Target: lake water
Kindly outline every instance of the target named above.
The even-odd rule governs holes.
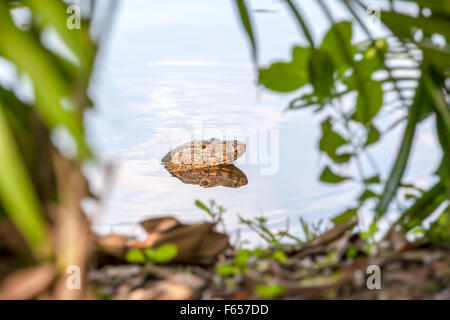
[[[299,216],[311,222],[329,218],[349,206],[361,190],[355,182],[334,186],[322,184],[318,180],[325,159],[317,151],[321,116],[308,111],[282,113],[293,95],[279,95],[257,87],[254,70],[250,61],[249,48],[230,1],[195,1],[195,5],[185,1],[123,1],[110,34],[110,40],[100,56],[91,91],[97,108],[88,114],[87,121],[89,140],[103,162],[114,164],[113,177],[107,182],[108,194],[103,200],[100,215],[96,215],[95,228],[100,233],[114,232],[141,236],[142,232],[137,223],[145,218],[167,215],[175,216],[184,222],[202,221],[208,217],[193,204],[196,198],[206,203],[212,199],[227,209],[224,218],[230,233],[240,228],[245,238],[254,239],[252,234],[238,223],[238,214],[245,218],[264,216],[273,230],[284,229],[289,219],[291,232],[299,230]],[[239,188],[214,187],[208,188],[183,183],[169,174],[160,163],[160,159],[170,150],[180,144],[199,137],[203,139],[236,137],[247,144],[247,152],[236,164],[247,176],[248,184]],[[281,2],[252,1],[252,9],[269,9],[269,11],[255,13],[262,63],[287,59],[293,44],[304,43],[295,24]],[[435,153],[436,137],[429,124],[425,124],[414,150],[412,166],[407,173],[409,179],[427,186],[430,173],[435,169],[439,155]],[[372,149],[372,154],[385,177],[399,143],[400,128],[393,132],[389,140]],[[320,39],[329,26],[312,1],[302,1],[307,7],[308,19],[315,28],[314,38]],[[97,170],[86,169],[94,187],[101,188],[101,181]],[[334,11],[338,18],[344,15],[342,8],[335,6]],[[345,169],[354,170],[353,165]]]

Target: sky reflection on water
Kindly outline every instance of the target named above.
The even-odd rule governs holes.
[[[229,1],[196,1],[195,6],[185,1],[123,1],[109,45],[100,57],[91,91],[97,107],[87,116],[89,139],[102,160],[116,162],[117,170],[111,192],[105,200],[102,217],[97,220],[95,229],[100,232],[130,233],[138,236],[143,234],[135,223],[148,217],[173,215],[185,222],[199,221],[207,217],[193,204],[197,198],[207,203],[211,198],[227,209],[225,216],[228,230],[235,231],[239,226],[237,214],[247,218],[265,215],[274,230],[286,227],[286,219],[291,219],[291,231],[297,231],[299,215],[310,221],[328,218],[348,207],[360,190],[356,183],[351,182],[335,186],[321,184],[318,180],[323,161],[316,149],[320,133],[320,121],[323,117],[308,111],[282,113],[288,102],[294,96],[270,93],[256,86],[255,73],[250,63],[248,45],[242,33]],[[204,139],[221,138],[224,133],[234,134],[246,143],[245,129],[255,130],[260,136],[276,131],[279,136],[279,162],[276,174],[263,175],[261,169],[267,166],[260,156],[256,164],[249,160],[253,155],[248,152],[236,163],[248,178],[248,184],[237,189],[220,187],[206,189],[196,185],[185,184],[170,175],[160,163],[161,157],[174,147],[191,139],[195,130],[200,131]],[[252,1],[254,8],[269,8],[275,12],[256,13],[262,63],[286,59],[293,44],[305,42],[298,38],[298,30],[279,2]],[[435,153],[436,137],[427,124],[421,130],[422,135],[414,149],[412,167],[406,176],[427,186],[429,180],[425,179],[436,166],[439,155]],[[401,128],[397,128],[388,142],[375,147],[371,152],[385,176],[396,149]],[[314,22],[315,30],[314,37],[320,39],[328,26],[310,0],[308,19]],[[98,184],[95,173],[91,172],[91,181]],[[335,7],[336,16],[340,16],[343,11]]]

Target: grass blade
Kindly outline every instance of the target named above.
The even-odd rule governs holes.
[[[395,195],[395,193],[399,185],[408,161],[416,126],[420,118],[420,114],[423,96],[423,84],[421,80],[417,89],[414,101],[409,111],[407,125],[402,139],[402,143],[393,167],[385,185],[384,191],[376,208],[377,216],[378,218],[385,213],[389,204]]]
[[[245,29],[247,34],[250,41],[252,53],[252,59],[255,64],[257,64],[258,60],[258,54],[256,40],[255,36],[254,36],[252,24],[248,10],[244,0],[236,0],[236,2],[240,17],[240,20],[242,24]]]
[[[3,107],[0,103],[0,195],[5,208],[8,214],[15,225],[20,231],[31,247],[37,256],[42,256],[47,248],[48,241],[47,236],[47,228],[34,190],[16,146],[15,141],[6,121],[3,111]]]
[[[305,21],[301,15],[299,11],[291,0],[287,0],[286,2],[294,15],[300,26],[303,33],[306,37],[311,47],[311,48],[315,48],[314,42]]]
[[[11,18],[8,7],[4,2],[0,1],[0,28],[2,31],[2,37],[0,37],[0,50],[4,56],[16,65],[20,70],[25,72],[31,79],[34,85],[34,89],[36,94],[36,102],[37,110],[43,120],[50,129],[61,124],[68,129],[77,143],[78,150],[78,156],[80,159],[91,156],[90,151],[84,140],[84,134],[80,114],[75,110],[68,110],[63,107],[62,102],[62,98],[69,98],[70,90],[65,80],[62,72],[36,39],[32,35],[31,33],[19,30],[14,24]]]

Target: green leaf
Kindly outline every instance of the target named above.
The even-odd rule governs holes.
[[[444,158],[448,162],[442,166],[441,176],[446,185],[448,198],[450,199],[450,164],[447,159],[450,159],[450,108],[440,88],[445,86],[444,80],[439,87],[435,80],[440,78],[438,76],[432,77],[433,70],[430,68],[423,73],[425,87],[431,102],[432,107],[436,114],[436,126],[439,139],[444,154]]]
[[[450,16],[450,0],[441,0],[437,1],[423,0],[410,0],[415,2],[420,6],[426,8],[428,8],[432,10],[432,15],[443,15]]]
[[[369,123],[378,113],[382,106],[383,100],[383,96],[382,83],[380,82],[368,79],[363,82],[359,84],[365,87],[365,93],[366,91],[371,98],[366,100],[361,92],[358,93],[356,108],[355,112],[352,117],[354,120],[364,124]]]
[[[443,74],[450,71],[450,51],[449,47],[439,48],[426,44],[419,44],[419,48],[423,51],[425,61],[429,61],[433,66]]]
[[[258,60],[258,54],[256,41],[255,37],[253,33],[253,29],[252,24],[249,13],[244,0],[236,0],[236,2],[240,17],[240,20],[246,32],[250,42],[251,46],[252,54],[252,58],[255,64]]]
[[[379,174],[375,175],[371,177],[364,179],[364,182],[368,184],[376,184],[381,182],[379,175],[377,175]]]
[[[417,226],[421,225],[422,221],[432,214],[439,206],[444,201],[448,199],[445,193],[445,187],[444,182],[440,181],[427,191],[409,208],[402,214],[400,221],[402,221],[406,231],[410,230]]]
[[[414,17],[394,12],[382,11],[381,14],[381,19],[391,30],[396,36],[402,39],[409,39],[413,40],[414,31],[419,29],[423,31],[425,35],[442,34],[448,41],[450,38],[450,20],[448,19],[437,16],[425,17],[422,16]]]
[[[339,224],[344,223],[350,220],[358,217],[357,212],[357,208],[350,208],[333,218],[332,221],[335,224]]]
[[[311,49],[309,48],[299,46],[295,46],[293,49],[292,54],[292,64],[299,68],[300,69],[306,69],[308,68],[311,55]]]
[[[235,262],[237,266],[242,267],[246,265],[248,259],[252,254],[253,253],[249,250],[244,249],[240,249],[236,255],[235,258]]]
[[[368,240],[373,238],[375,234],[379,231],[379,229],[376,223],[374,221],[369,227],[369,229],[368,230],[364,232],[360,232],[361,237],[364,239]]]
[[[127,262],[132,263],[145,263],[146,259],[144,254],[141,250],[137,249],[133,249],[129,251],[128,251],[125,258]]]
[[[220,264],[215,267],[215,272],[220,275],[223,276],[232,276],[240,273],[240,269],[238,266],[234,265],[222,264]]]
[[[200,200],[196,200],[195,203],[196,206],[207,213],[212,216],[214,216],[214,215],[208,207],[203,203]]]
[[[320,177],[320,181],[332,184],[335,184],[340,183],[350,178],[346,177],[340,176],[332,172],[330,168],[328,166],[326,167],[325,167]]]
[[[5,3],[0,0],[0,28],[2,32],[0,39],[0,50],[4,56],[15,64],[31,78],[35,90],[37,110],[42,118],[49,128],[61,125],[67,128],[77,143],[79,159],[91,156],[90,150],[85,142],[83,128],[81,118],[78,112],[66,110],[63,106],[61,101],[64,97],[68,99],[70,91],[64,78],[64,74],[53,61],[47,52],[33,36],[30,32],[20,31],[14,24],[9,14],[9,9]]]
[[[272,253],[272,258],[278,261],[283,264],[287,263],[288,261],[288,259],[285,253],[281,250],[277,250]]]
[[[365,189],[361,195],[360,195],[358,199],[360,202],[364,202],[366,200],[371,198],[375,198],[379,195],[369,189]]]
[[[14,139],[4,115],[4,107],[0,102],[0,194],[4,208],[14,224],[24,237],[38,258],[43,258],[48,248],[49,243],[47,226],[44,219],[39,203],[39,201],[18,150]]]
[[[259,83],[269,89],[274,91],[283,92],[288,92],[296,90],[308,83],[308,74],[306,70],[298,67],[294,63],[278,62],[274,63],[267,68],[263,68],[259,70]]]
[[[351,64],[349,63],[348,58],[353,58],[353,56],[356,52],[356,48],[351,44],[352,36],[352,23],[349,21],[343,21],[333,25],[327,33],[324,38],[322,42],[321,49],[327,52],[331,58],[334,64],[336,70],[338,71],[341,76],[346,70],[350,68]]]
[[[359,250],[358,249],[354,247],[350,247],[346,252],[345,257],[346,255],[346,258],[350,259],[354,259],[358,256],[359,252]]]
[[[407,164],[416,127],[420,115],[422,104],[426,102],[423,92],[423,81],[420,80],[413,103],[409,110],[408,121],[403,135],[402,142],[392,169],[385,185],[384,190],[380,198],[380,201],[375,209],[378,217],[382,216],[385,213],[401,182],[402,177]]]
[[[314,93],[320,100],[331,95],[331,91],[334,83],[333,75],[334,71],[334,67],[330,56],[326,50],[316,49],[310,58],[309,65],[309,75],[310,81],[314,88]]]
[[[425,72],[423,73],[425,87],[432,103],[434,109],[438,118],[442,125],[443,132],[441,141],[443,150],[449,157],[450,155],[450,108],[446,102],[445,98],[440,89],[436,84],[431,75],[431,71]]]
[[[319,142],[319,149],[323,152],[327,154],[334,161],[338,156],[336,152],[338,148],[348,143],[349,142],[339,134],[333,130],[330,118],[328,118],[321,123],[322,131],[322,136]]]
[[[152,262],[157,263],[165,263],[169,262],[175,258],[178,253],[178,249],[176,245],[172,244],[164,244],[159,247],[155,249],[149,248],[145,249],[144,252],[147,258],[151,260]]]
[[[435,241],[446,242],[450,242],[450,206],[447,207],[438,218],[438,219],[431,224],[429,229],[425,231],[426,238]]]
[[[343,153],[341,154],[337,154],[332,160],[336,163],[340,164],[348,162],[353,156],[355,154],[351,153]]]
[[[375,143],[379,140],[380,136],[380,134],[377,128],[372,124],[370,124],[368,131],[367,137],[366,141],[364,145],[365,147],[371,145]]]
[[[286,293],[286,289],[283,285],[279,284],[264,285],[260,284],[256,286],[255,293],[260,297],[264,299],[274,299],[278,298],[282,296]]]
[[[37,1],[31,0],[23,0],[33,11],[33,15],[37,16],[36,20],[44,25],[42,27],[53,27],[54,29],[76,57],[80,63],[80,67],[88,73],[92,66],[95,52],[95,48],[88,33],[88,25],[82,25],[80,30],[72,30],[67,27],[67,6],[63,1],[47,0],[41,0]]]
[[[360,72],[361,77],[365,79],[371,79],[372,74],[376,71],[384,68],[383,60],[384,56],[380,56],[380,54],[383,55],[387,48],[385,42],[382,41],[385,39],[377,39],[374,44],[368,47],[364,53],[363,51],[363,56],[362,60],[361,60],[356,63],[358,68]]]

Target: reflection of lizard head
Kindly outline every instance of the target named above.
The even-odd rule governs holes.
[[[210,187],[221,186],[237,188],[247,184],[248,182],[246,175],[238,168],[233,165],[234,160],[240,157],[246,150],[246,145],[236,140],[224,141],[212,138],[211,140],[193,141],[184,144],[177,147],[165,155],[161,161],[164,166],[172,176],[176,177],[185,183],[196,184],[206,188]]]

